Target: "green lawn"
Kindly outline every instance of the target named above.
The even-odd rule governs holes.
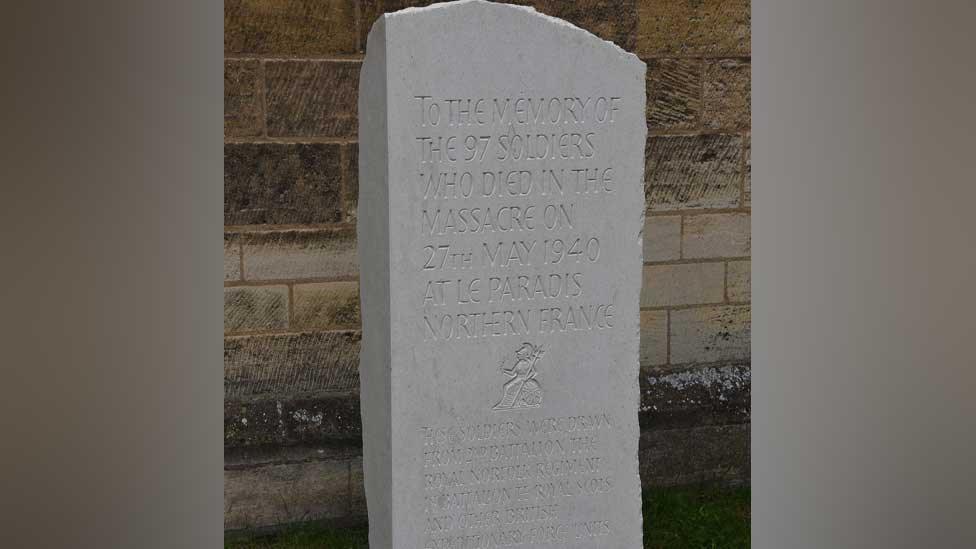
[[[744,488],[722,490],[713,488],[676,488],[645,492],[643,505],[644,525],[644,546],[648,549],[726,549],[750,547],[750,489]]]
[[[750,543],[750,492],[748,488],[725,489],[709,488],[674,488],[653,490],[645,493],[643,505],[645,549],[727,549],[748,548]],[[367,549],[366,528],[356,528],[337,530],[311,524],[287,529],[274,535],[247,538],[237,535],[228,538],[224,545],[228,549]]]

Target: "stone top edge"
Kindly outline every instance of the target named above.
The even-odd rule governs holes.
[[[629,60],[644,66],[645,64],[637,55],[622,48],[614,42],[604,39],[587,30],[562,19],[540,12],[532,6],[527,6],[508,4],[486,0],[458,0],[454,1],[437,3],[422,7],[409,7],[394,12],[384,13],[377,22],[405,16],[411,16],[443,10],[456,9],[457,7],[469,5],[489,6],[493,9],[502,9],[514,11],[523,11],[562,27],[581,32],[590,38],[608,45]]]

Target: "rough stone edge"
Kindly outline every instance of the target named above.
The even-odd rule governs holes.
[[[369,539],[378,546],[392,546],[394,519],[390,489],[394,481],[392,454],[393,401],[391,360],[392,338],[390,311],[391,287],[391,226],[389,216],[390,184],[389,81],[387,27],[387,17],[378,17],[369,31],[360,70],[359,88],[357,94],[358,184],[356,235],[356,247],[359,260],[359,292],[362,335],[360,347],[360,391],[356,403],[360,428],[359,439],[362,446],[363,494],[374,520],[369,524]],[[378,259],[371,269],[362,269],[363,264],[373,255]],[[370,197],[381,206],[365,210]],[[372,254],[361,252],[367,246],[376,249]],[[371,437],[363,437],[368,429],[372,430]]]
[[[380,19],[391,19],[404,16],[408,17],[473,4],[483,6],[493,6],[488,9],[519,10],[524,11],[565,29],[581,32],[590,39],[611,47],[629,61],[634,62],[646,67],[645,63],[635,54],[624,49],[612,41],[606,40],[566,20],[540,12],[533,6],[516,5],[482,0],[457,0],[450,2],[443,2],[420,7],[409,7],[399,10],[382,14],[373,25],[373,28]],[[367,34],[372,33],[372,29]]]

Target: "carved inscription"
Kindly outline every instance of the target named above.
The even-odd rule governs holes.
[[[415,172],[408,177],[421,198],[417,212],[423,245],[416,252],[416,263],[426,278],[417,300],[424,340],[429,342],[511,336],[525,337],[613,329],[616,311],[613,301],[590,298],[594,280],[588,280],[584,267],[600,263],[604,257],[600,233],[580,222],[581,214],[595,199],[617,192],[618,182],[605,150],[604,139],[619,116],[623,100],[617,96],[568,97],[557,94],[535,96],[455,98],[418,94],[407,108],[414,112]]]
[[[612,517],[588,517],[581,521],[573,510],[588,498],[611,495],[614,490],[613,476],[606,463],[607,440],[614,428],[614,419],[606,412],[577,416],[524,419],[469,425],[425,426],[420,429],[424,451],[423,491],[426,522],[424,549],[446,549],[549,545],[564,547],[609,535],[615,527]]]
[[[560,344],[559,337],[614,329],[619,311],[613,296],[600,291],[593,268],[609,261],[604,231],[610,224],[584,221],[616,192],[619,184],[605,144],[624,101],[618,96],[564,97],[557,94],[518,97],[450,98],[418,93],[407,107],[414,114],[413,173],[402,175],[419,199],[414,213],[421,245],[412,252],[423,282],[416,299],[423,338],[428,344],[507,337],[505,355],[487,361],[498,366],[498,380],[480,422],[422,426],[423,474],[416,487],[424,493],[424,549],[466,549],[500,547],[594,547],[617,530],[613,518],[581,509],[600,509],[616,488],[608,451],[616,420],[603,411],[546,418],[546,404],[560,399],[550,388],[556,367],[546,353]]]

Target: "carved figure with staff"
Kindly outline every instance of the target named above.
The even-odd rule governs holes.
[[[503,395],[501,399],[492,409],[496,410],[508,410],[516,408],[537,407],[541,406],[542,400],[542,386],[536,378],[538,374],[536,365],[545,352],[541,346],[536,346],[531,343],[523,343],[522,347],[515,351],[515,363],[507,367],[504,360],[501,366],[501,371],[511,378],[503,385]]]

